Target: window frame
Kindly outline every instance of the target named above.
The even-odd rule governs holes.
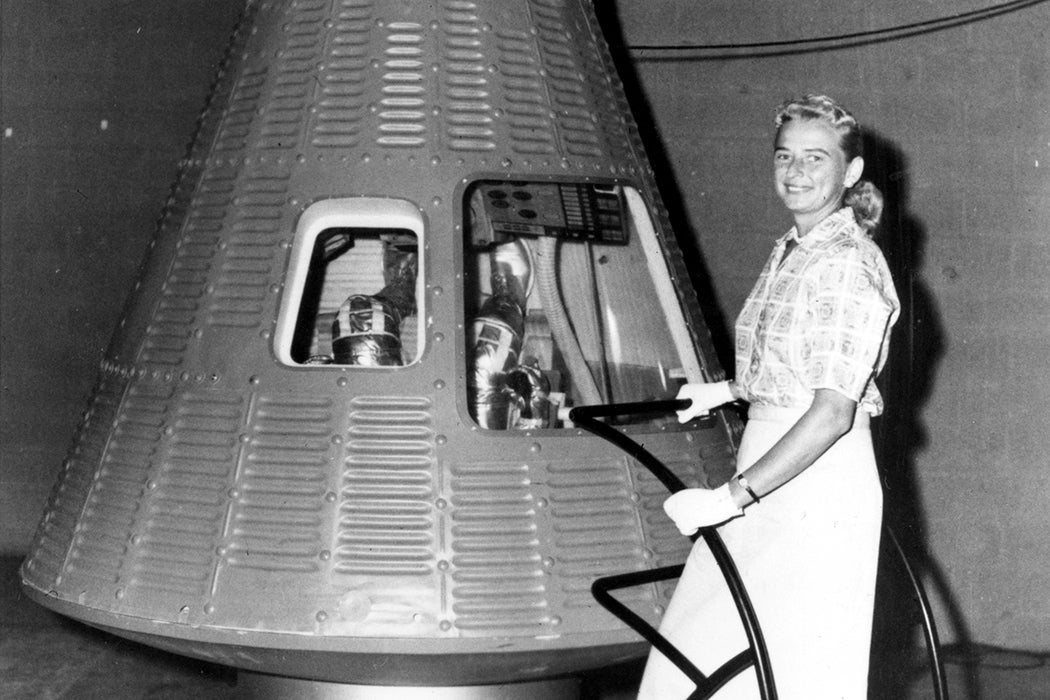
[[[466,229],[466,212],[471,192],[485,182],[583,183],[605,187],[620,187],[623,194],[625,211],[646,261],[646,266],[654,287],[661,314],[667,322],[670,342],[681,360],[681,366],[671,371],[667,378],[691,382],[704,382],[706,377],[701,348],[691,332],[690,314],[677,287],[681,284],[689,285],[689,280],[680,280],[668,258],[664,235],[656,226],[651,204],[640,187],[633,182],[619,179],[558,177],[519,174],[515,176],[487,173],[462,180],[457,190],[456,200],[460,208],[454,215],[463,224],[455,229],[462,238],[471,235]],[[486,436],[497,437],[529,434],[572,435],[576,427],[568,423],[561,427],[535,428],[522,431],[511,429],[483,429],[471,412],[466,386],[458,387],[457,398],[464,418]],[[456,256],[458,314],[466,327],[463,249],[462,239],[455,244]],[[670,419],[667,424],[660,427],[627,424],[619,427],[626,432],[664,432],[668,430],[689,430],[688,426],[680,426]],[[462,335],[463,358],[471,351]]]
[[[406,368],[418,363],[425,350],[424,320],[426,316],[424,291],[426,275],[424,267],[425,225],[423,215],[415,205],[404,199],[369,197],[322,199],[303,210],[297,223],[284,280],[284,291],[278,313],[273,342],[273,351],[276,359],[283,366],[301,369],[332,370],[354,369],[359,370],[396,370]],[[292,347],[306,283],[309,277],[311,260],[318,237],[326,231],[335,228],[411,231],[416,237],[419,252],[416,284],[417,316],[419,345],[412,360],[404,365],[378,367],[343,364],[328,364],[314,365],[297,362],[292,356]]]

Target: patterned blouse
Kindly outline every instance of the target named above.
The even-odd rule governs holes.
[[[844,207],[824,220],[800,239],[795,228],[780,238],[735,324],[736,384],[738,393],[751,403],[787,407],[809,407],[817,389],[833,389],[858,402],[860,408],[875,416],[883,411],[883,400],[873,380],[885,363],[890,332],[899,312],[899,302],[883,253],[856,223],[851,209]],[[787,242],[794,239],[799,245],[784,259]]]

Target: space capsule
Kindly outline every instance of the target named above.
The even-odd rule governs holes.
[[[588,589],[595,577],[682,562],[691,545],[662,513],[663,487],[628,456],[570,423],[566,410],[579,405],[671,398],[681,383],[721,378],[708,333],[593,10],[585,0],[249,0],[134,289],[101,367],[96,388],[21,571],[24,589],[32,599],[74,619],[156,647],[253,672],[359,686],[463,686],[538,681],[639,657],[647,649],[638,636],[595,603]],[[617,418],[616,423],[692,485],[720,483],[732,472],[734,422],[679,425],[673,415]],[[634,609],[655,621],[671,589],[651,584],[627,594]]]

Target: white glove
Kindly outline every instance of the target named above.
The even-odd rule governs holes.
[[[707,415],[710,409],[732,402],[736,400],[730,388],[730,382],[728,380],[712,383],[687,383],[682,386],[677,395],[676,399],[688,399],[692,401],[692,406],[677,412],[679,423],[685,423],[701,415]]]
[[[687,536],[691,535],[700,528],[718,525],[743,514],[743,511],[732,501],[728,484],[713,490],[698,488],[684,489],[672,495],[664,502],[663,507],[668,516],[672,519],[682,534]]]

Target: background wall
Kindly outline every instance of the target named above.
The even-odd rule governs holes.
[[[888,41],[825,42],[787,49],[649,50],[643,46],[736,44],[839,35],[914,23],[991,5],[972,1],[895,3],[819,0],[788,4],[739,0],[648,0],[641,2],[598,0],[597,7],[607,24],[681,238],[702,255],[694,273],[724,358],[730,364],[727,331],[775,238],[791,225],[772,193],[770,167],[772,109],[785,97],[808,91],[828,92],[852,108],[871,132],[868,169],[890,199],[882,238],[906,306],[883,384],[893,409],[878,429],[891,520],[926,566],[946,638],[1031,649],[1050,649],[1050,430],[1044,406],[1050,404],[1050,280],[1050,2],[932,32],[912,32]],[[236,0],[137,1],[2,3],[0,186],[0,552],[24,552],[87,399],[100,359],[147,244],[242,3]]]
[[[769,251],[773,238],[791,226],[771,188],[771,121],[775,106],[785,97],[810,91],[827,92],[850,107],[871,132],[868,170],[890,200],[882,237],[906,310],[897,331],[890,370],[880,383],[890,395],[891,412],[880,427],[879,448],[893,526],[927,561],[947,638],[1050,649],[1050,420],[1041,408],[1050,396],[1050,278],[1050,7],[1045,2],[1015,13],[900,39],[786,54],[761,51],[628,52],[671,174],[664,195],[682,213],[682,234],[697,240],[724,324],[732,322]],[[817,1],[793,3],[652,1],[620,4],[619,22],[627,46],[760,42],[852,33],[913,23],[997,4],[992,2],[880,3]]]
[[[182,0],[178,2],[105,0],[61,0],[52,3],[0,2],[0,98],[2,102],[0,145],[0,412],[0,553],[25,550],[94,384],[98,366],[186,150],[242,4],[238,1]]]

